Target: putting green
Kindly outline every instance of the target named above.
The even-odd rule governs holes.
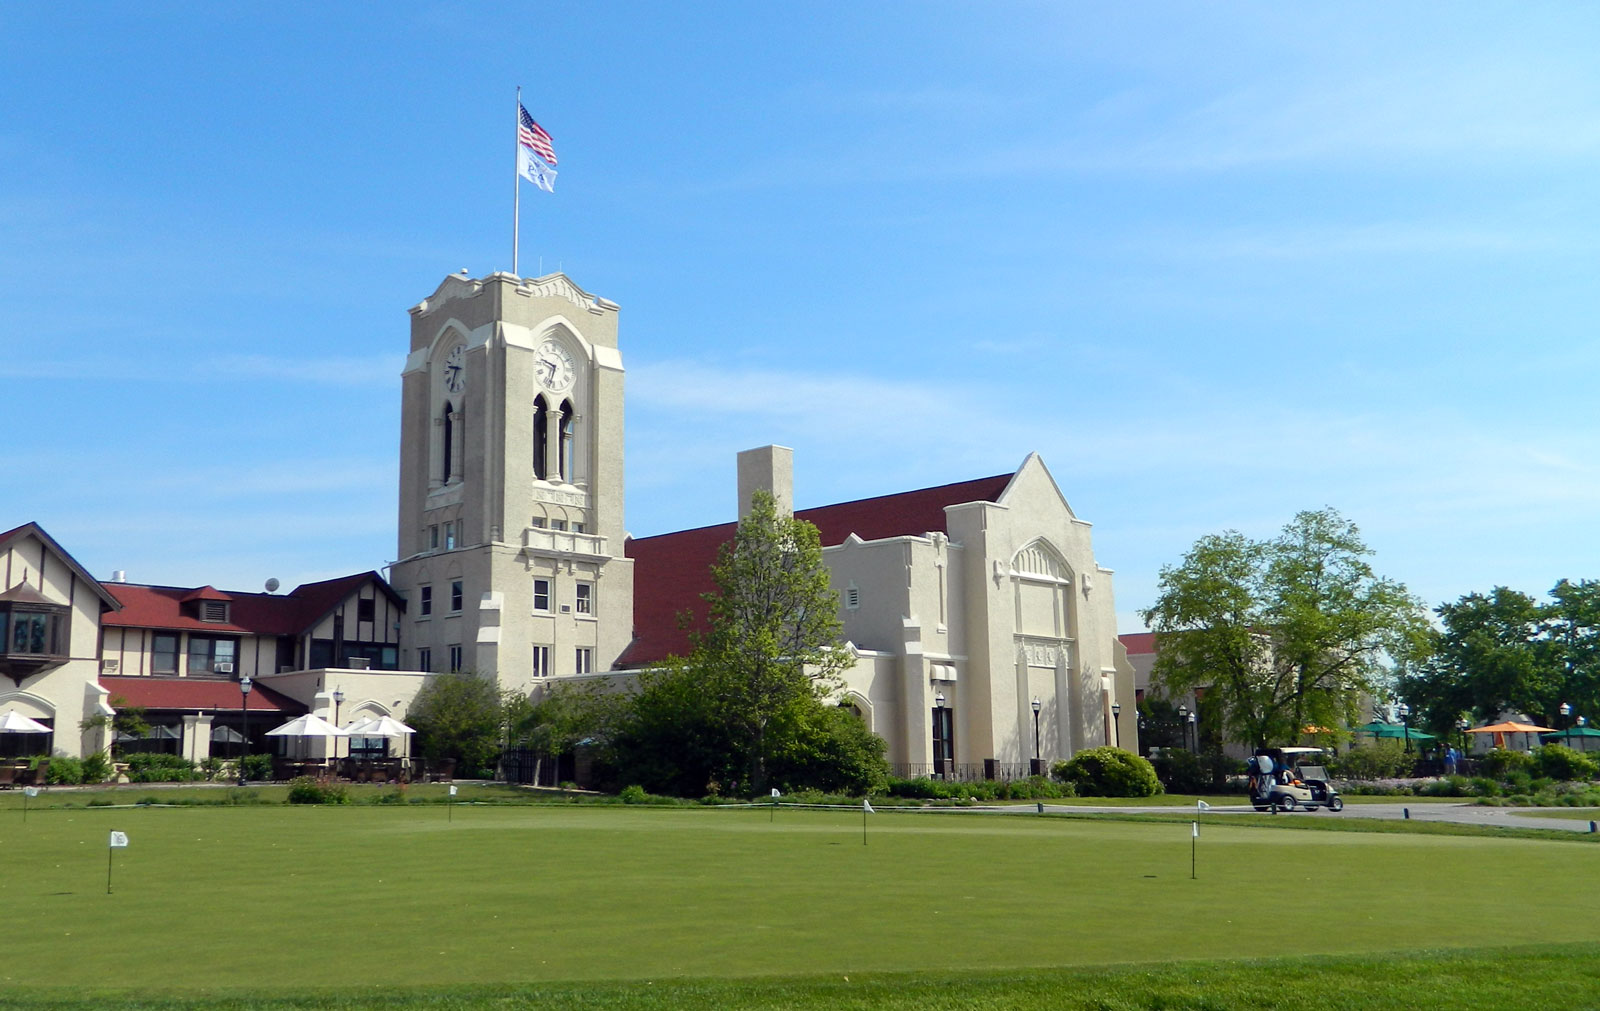
[[[1600,920],[1552,915],[1537,902],[1522,901],[1532,882],[1590,880],[1597,851],[1582,844],[1506,839],[1288,831],[1206,822],[1199,843],[1199,880],[1190,880],[1190,825],[1076,821],[1069,817],[881,813],[870,816],[867,846],[859,813],[745,810],[548,807],[456,808],[398,806],[52,810],[0,819],[0,898],[11,925],[0,981],[5,987],[130,987],[147,991],[734,976],[906,970],[948,970],[1378,951],[1477,944],[1600,941]],[[126,831],[131,846],[115,853],[114,894],[106,895],[107,833]]]

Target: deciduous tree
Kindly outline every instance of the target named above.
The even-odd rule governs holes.
[[[1428,629],[1425,608],[1399,583],[1376,575],[1367,560],[1371,553],[1354,525],[1332,508],[1299,513],[1274,540],[1257,542],[1232,531],[1200,538],[1179,564],[1161,569],[1158,601],[1142,615],[1157,636],[1158,654],[1152,677],[1163,690],[1174,695],[1202,688],[1218,708],[1225,736],[1252,746],[1295,742],[1307,725],[1336,726],[1352,722],[1361,696],[1381,693],[1394,664],[1420,656]]]

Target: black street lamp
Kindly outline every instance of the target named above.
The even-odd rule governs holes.
[[[253,685],[252,679],[248,676],[243,676],[240,680],[241,701],[243,733],[243,739],[239,764],[239,774],[238,785],[242,787],[246,786],[246,760],[249,754],[248,713],[248,698]]]
[[[1188,751],[1188,723],[1189,711],[1186,705],[1180,705],[1177,710],[1180,721],[1180,732],[1184,749]]]
[[[1119,719],[1121,707],[1119,703],[1114,702],[1111,708],[1113,717],[1113,726],[1115,734],[1115,746],[1120,749],[1120,726]]]
[[[1470,727],[1470,719],[1463,717],[1458,720],[1457,727],[1461,733],[1462,748],[1463,756],[1467,750],[1468,746],[1467,732]]]
[[[1197,712],[1191,711],[1187,717],[1192,743],[1191,751],[1198,754],[1198,741]]]
[[[1411,741],[1409,729],[1409,717],[1411,713],[1411,709],[1407,703],[1402,702],[1399,706],[1397,711],[1402,721],[1405,740],[1405,751],[1409,753],[1411,749]]]
[[[1033,697],[1031,704],[1033,715],[1035,735],[1035,753],[1032,765],[1031,775],[1041,775],[1040,732],[1040,712],[1042,707],[1041,700],[1037,697]]]
[[[1561,718],[1561,725],[1559,729],[1564,731],[1568,728],[1566,722],[1572,711],[1572,706],[1567,702],[1562,702],[1558,708],[1558,712]]]

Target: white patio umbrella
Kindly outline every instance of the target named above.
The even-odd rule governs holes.
[[[347,731],[336,726],[312,713],[307,713],[267,732],[266,736],[309,738],[343,737],[348,736]]]
[[[51,728],[11,709],[0,720],[0,733],[53,733]]]
[[[364,719],[345,728],[346,734],[351,737],[371,738],[375,737],[400,738],[416,733],[414,729],[384,714],[384,716]]]

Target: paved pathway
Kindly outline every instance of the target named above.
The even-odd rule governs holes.
[[[1509,827],[1590,832],[1590,821],[1586,819],[1533,817],[1527,816],[1530,811],[1551,809],[1488,807],[1467,804],[1395,801],[1379,803],[1347,803],[1342,812],[1336,814],[1322,809],[1289,813],[1279,816],[1303,818],[1355,817],[1394,820],[1404,820],[1407,809],[1412,820]],[[1098,813],[1186,813],[1194,809],[1169,805],[1131,806],[1106,806],[1052,805],[1046,802],[1045,811],[1051,813],[1091,812]],[[1257,814],[1250,804],[1233,805],[1212,805],[1207,814]],[[1020,813],[1036,811],[1036,806],[1023,806],[1006,809]]]

